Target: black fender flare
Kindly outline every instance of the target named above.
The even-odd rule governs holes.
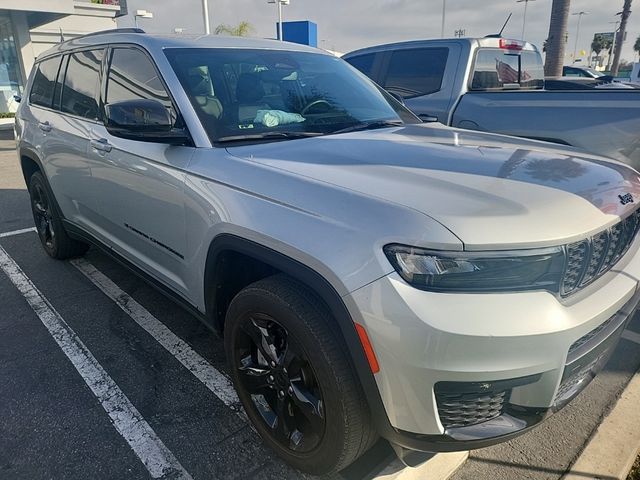
[[[351,362],[361,386],[370,411],[372,420],[379,434],[384,437],[393,436],[394,430],[389,421],[373,374],[371,370],[352,318],[343,300],[333,286],[320,274],[313,269],[298,261],[271,248],[241,237],[231,234],[220,234],[213,239],[209,247],[205,270],[205,298],[211,298],[207,294],[213,287],[211,283],[212,275],[208,275],[215,267],[221,253],[227,251],[233,251],[251,257],[272,267],[294,278],[312,289],[324,302],[329,309],[339,328],[346,345]],[[212,313],[215,307],[212,300],[207,300],[206,310],[208,319],[213,318]]]

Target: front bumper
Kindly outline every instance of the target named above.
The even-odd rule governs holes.
[[[485,447],[521,434],[564,406],[582,390],[605,364],[639,301],[640,256],[635,248],[629,253],[623,263],[586,289],[570,298],[569,304],[546,292],[491,294],[445,294],[420,291],[408,285],[395,273],[353,292],[349,299],[367,330],[382,369],[375,377],[392,430],[383,433],[391,442],[408,449],[428,451],[454,451]]]

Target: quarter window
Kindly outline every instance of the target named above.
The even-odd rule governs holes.
[[[405,98],[410,98],[438,92],[441,88],[448,57],[448,48],[419,48],[394,51],[391,57],[385,81],[384,88]]]
[[[43,61],[39,63],[35,72],[32,89],[29,97],[32,104],[47,107],[51,107],[56,81],[61,60],[61,57],[55,57]]]
[[[68,62],[62,94],[61,111],[92,120],[99,120],[99,107],[98,103],[100,82],[100,74],[102,59],[104,54],[102,50],[89,50],[75,53],[70,55]]]
[[[141,99],[152,99],[161,102],[171,113],[175,120],[175,113],[171,100],[161,80],[155,67],[149,58],[141,50],[130,48],[119,48],[113,50],[108,78],[106,104],[123,101]]]

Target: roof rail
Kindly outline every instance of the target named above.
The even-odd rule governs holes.
[[[98,35],[116,33],[132,33],[143,34],[147,32],[139,28],[117,28],[115,29],[111,29],[93,32],[83,35],[75,37],[69,41]]]

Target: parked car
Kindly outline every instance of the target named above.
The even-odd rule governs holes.
[[[339,58],[301,45],[254,39],[147,35],[134,30],[88,35],[62,43],[38,57],[16,116],[16,138],[20,162],[29,191],[36,227],[45,252],[57,260],[82,255],[91,243],[106,250],[223,335],[232,379],[248,416],[267,445],[295,468],[316,474],[339,470],[354,461],[379,435],[389,440],[403,460],[412,465],[427,457],[418,453],[474,449],[501,442],[532,428],[575,397],[603,366],[638,302],[640,175],[628,166],[562,146],[423,123],[387,93]]]
[[[575,77],[597,79],[606,75],[600,72],[588,67],[572,66],[563,66],[562,76],[567,77]]]
[[[462,128],[499,133],[569,145],[625,162],[640,169],[640,92],[633,90],[590,89],[566,91],[544,91],[544,76],[542,60],[536,47],[528,43],[500,38],[425,40],[376,46],[349,53],[343,58],[389,91],[401,96],[411,110],[423,118]]]

